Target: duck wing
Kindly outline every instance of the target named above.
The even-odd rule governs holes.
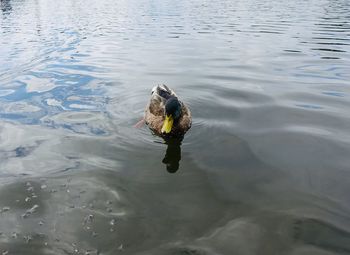
[[[152,96],[154,93],[156,94],[162,98],[166,100],[165,101],[169,99],[169,98],[173,96],[177,97],[174,91],[172,90],[167,86],[163,84],[157,86],[152,89]]]
[[[157,116],[163,116],[164,114],[165,104],[167,100],[171,97],[177,97],[177,96],[173,90],[172,90],[167,86],[163,84],[161,85],[154,86],[152,90],[150,102],[148,108],[150,113]]]

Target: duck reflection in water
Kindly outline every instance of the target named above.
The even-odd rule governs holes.
[[[137,127],[141,126],[145,122],[155,135],[162,137],[167,145],[166,154],[162,163],[166,164],[168,172],[174,173],[178,170],[181,157],[181,142],[186,132],[190,129],[192,122],[191,113],[188,107],[181,101],[179,99],[175,92],[164,84],[153,87],[150,100],[145,110],[145,117],[135,126]]]
[[[169,173],[175,173],[179,168],[179,163],[181,159],[181,146],[182,138],[165,138],[165,144],[167,144],[167,147],[165,155],[163,160],[162,161],[166,166],[166,168]]]

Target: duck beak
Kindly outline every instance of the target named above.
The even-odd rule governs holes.
[[[166,115],[161,131],[163,134],[167,134],[170,133],[173,125],[173,120],[174,122],[172,115]]]

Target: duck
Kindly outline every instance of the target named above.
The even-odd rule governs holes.
[[[175,92],[166,85],[162,84],[163,85],[157,85],[152,88],[150,101],[146,107],[145,111],[144,120],[150,129],[157,135],[163,137],[183,137],[187,131],[191,128],[192,120],[191,113],[188,107],[181,101],[179,99]]]

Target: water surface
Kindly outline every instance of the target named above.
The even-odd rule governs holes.
[[[350,254],[350,54],[350,2],[345,0],[276,1],[235,1],[105,0],[99,1],[83,0],[1,0],[0,25],[0,252],[7,254],[255,254]],[[153,86],[162,83],[169,85],[192,110],[193,126],[181,144],[175,141],[167,144],[144,127],[138,130],[132,127],[142,116]]]

